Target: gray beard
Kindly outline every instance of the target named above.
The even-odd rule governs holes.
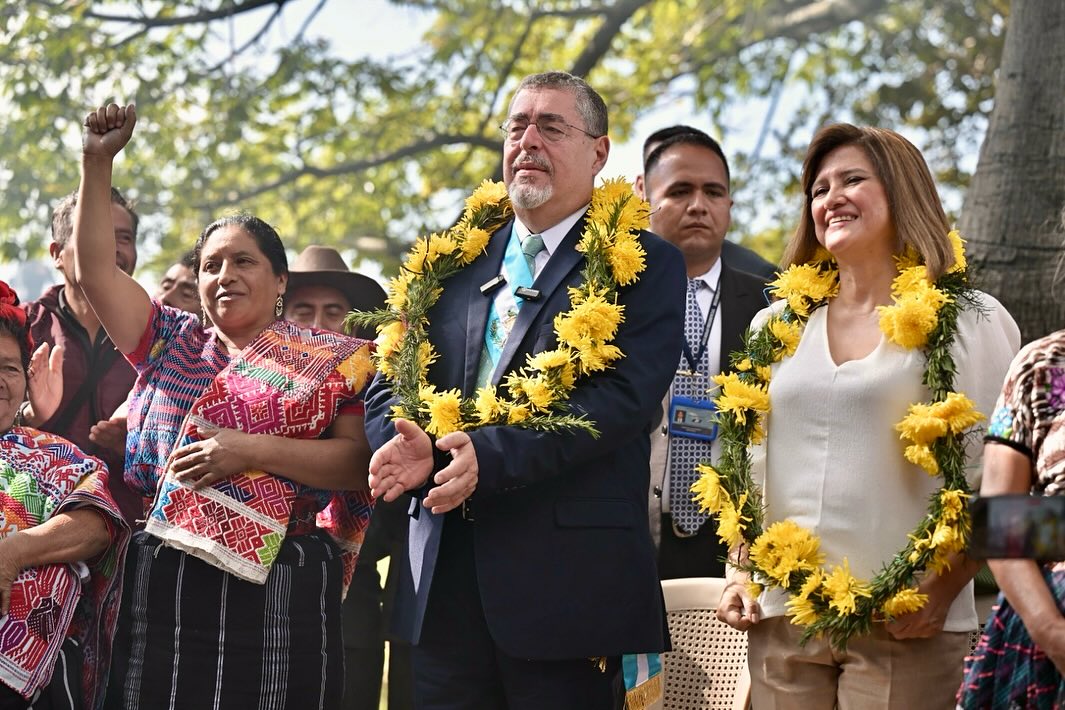
[[[520,209],[529,210],[538,208],[550,200],[553,195],[553,187],[550,183],[540,186],[525,184],[512,184],[508,190],[509,197],[513,206]]]

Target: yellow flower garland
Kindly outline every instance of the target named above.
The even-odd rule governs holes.
[[[775,295],[787,304],[747,338],[744,351],[733,354],[733,371],[713,378],[721,389],[716,398],[722,453],[717,467],[699,464],[700,478],[692,487],[693,499],[717,518],[719,538],[732,548],[746,544],[749,556],[739,566],[752,573],[751,593],[760,593],[763,585],[782,588],[791,594],[786,606],[793,623],[805,627],[803,639],[826,634],[834,645],[843,649],[854,634],[867,633],[876,619],[894,618],[920,609],[928,599],[914,587],[917,573],[927,568],[939,572],[949,567],[949,556],[965,549],[970,526],[966,500],[971,492],[964,476],[963,433],[982,418],[968,398],[953,390],[954,365],[949,351],[956,335],[960,301],[971,302],[963,244],[958,232],[948,234],[955,251],[955,266],[934,284],[912,248],[896,259],[899,272],[892,285],[893,304],[878,308],[880,327],[888,339],[904,348],[923,348],[927,359],[923,381],[933,394],[930,402],[911,405],[905,418],[896,426],[905,445],[904,458],[944,481],[931,499],[927,516],[911,534],[907,545],[869,582],[852,577],[847,559],[826,571],[818,537],[788,519],[763,528],[764,512],[761,488],[752,480],[748,448],[765,437],[764,419],[771,406],[769,394],[770,365],[794,353],[810,314],[839,292],[838,272],[830,254],[822,249],[812,262],[787,268],[771,286]]]
[[[529,357],[524,368],[507,376],[499,391],[493,384],[479,388],[472,398],[463,398],[459,389],[439,390],[428,379],[428,367],[439,357],[428,337],[428,312],[440,297],[443,282],[483,254],[492,233],[514,215],[503,183],[486,181],[467,199],[460,223],[445,232],[420,238],[411,249],[398,276],[389,282],[386,308],[371,312],[350,314],[346,322],[378,328],[376,359],[378,370],[390,380],[399,401],[392,415],[413,420],[434,436],[489,425],[515,425],[544,430],[579,429],[598,435],[593,422],[569,412],[565,404],[579,377],[607,369],[624,354],[612,342],[624,317],[624,307],[617,303],[618,287],[635,283],[645,267],[645,255],[638,232],[649,224],[649,205],[634,195],[630,183],[614,178],[594,190],[583,233],[577,248],[586,258],[582,284],[569,288],[571,309],[555,316],[554,327],[559,347]]]

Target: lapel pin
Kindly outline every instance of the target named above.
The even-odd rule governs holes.
[[[539,299],[541,294],[540,290],[524,287],[519,287],[515,290],[514,294],[526,301],[535,301]]]
[[[480,292],[485,296],[506,282],[505,278],[501,273],[483,284],[479,288]]]

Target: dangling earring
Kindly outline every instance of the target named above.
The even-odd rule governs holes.
[[[203,306],[201,306],[201,328],[207,328],[212,325],[207,314],[206,308]]]
[[[284,308],[283,300],[283,296],[279,295],[276,302],[274,312],[276,318],[281,318]]]

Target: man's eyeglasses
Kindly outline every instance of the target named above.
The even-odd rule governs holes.
[[[500,127],[508,141],[517,142],[521,140],[530,125],[535,125],[540,136],[548,142],[559,142],[570,136],[567,128],[581,132],[593,139],[599,137],[579,127],[568,123],[560,119],[546,118],[541,118],[536,121],[531,122],[526,119],[507,119]]]

